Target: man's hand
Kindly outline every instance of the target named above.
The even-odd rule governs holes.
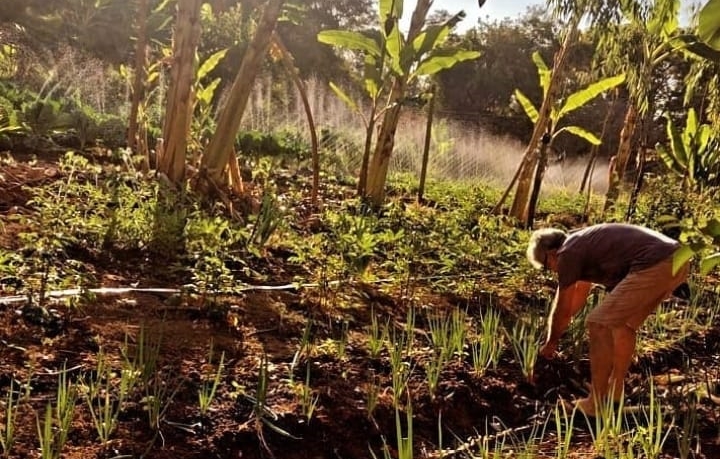
[[[542,347],[539,352],[541,356],[547,359],[553,359],[557,351],[558,345],[557,341],[547,341]]]

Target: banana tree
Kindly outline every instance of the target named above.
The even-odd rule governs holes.
[[[551,111],[560,93],[561,79],[567,59],[568,51],[579,35],[579,24],[582,14],[575,13],[568,27],[563,43],[555,55],[552,71],[545,72],[549,76],[540,109],[535,111],[538,113],[533,132],[522,159],[514,176],[502,196],[493,209],[493,213],[497,214],[501,212],[504,203],[510,193],[517,183],[517,187],[510,213],[514,217],[522,221],[528,221],[528,211],[532,185],[539,159],[537,152],[539,146],[548,140],[548,129]],[[544,151],[540,147],[540,154]]]
[[[708,45],[715,50],[720,50],[720,0],[709,0],[702,8],[698,15],[698,23],[697,34],[701,41]]]
[[[329,30],[320,32],[319,41],[344,49],[363,52],[364,56],[364,88],[372,103],[370,115],[364,118],[366,130],[366,151],[363,162],[367,171],[361,171],[358,189],[375,208],[382,206],[389,163],[394,147],[395,136],[403,103],[409,86],[420,78],[433,75],[460,62],[480,57],[480,52],[464,50],[450,50],[442,48],[451,31],[466,15],[462,11],[441,24],[425,26],[425,22],[432,0],[417,0],[407,36],[399,29],[399,20],[403,12],[403,0],[380,0],[379,5],[379,35],[374,37],[363,33],[343,30]],[[360,114],[359,106],[337,86],[333,84],[335,92],[352,108]],[[370,154],[374,123],[382,118],[375,147],[371,159]],[[386,100],[386,104],[380,107],[379,100]]]
[[[645,9],[638,0],[620,2],[620,9],[626,21],[612,28],[614,33],[606,35],[599,50],[610,71],[621,71],[626,73],[628,81],[629,102],[620,136],[613,175],[606,195],[605,210],[611,208],[617,200],[633,148],[638,125],[644,117],[653,112],[653,101],[649,98],[653,73],[665,60],[672,56],[680,31],[678,25],[680,0],[657,0]],[[630,59],[628,49],[636,49],[639,53],[635,59]]]
[[[201,34],[200,23],[200,15],[202,0],[182,0],[178,2],[177,20],[173,38],[173,54],[174,64],[171,70],[171,75],[166,102],[166,110],[163,131],[164,145],[158,153],[158,170],[162,173],[174,184],[179,184],[185,178],[186,164],[186,152],[192,115],[193,85],[195,73],[195,57]]]
[[[552,146],[553,141],[562,133],[566,133],[580,137],[593,145],[599,145],[602,141],[596,135],[580,126],[572,125],[560,126],[561,122],[566,115],[584,106],[603,93],[625,82],[625,74],[605,78],[589,85],[563,99],[558,100],[550,109],[549,119],[539,157],[529,203],[525,226],[532,226],[536,207],[542,181],[547,164],[547,152]],[[538,70],[539,82],[543,91],[543,97],[546,98],[550,83],[552,72],[543,60],[539,52],[535,52],[531,57]],[[540,117],[538,110],[531,100],[517,88],[514,93],[515,98],[533,124],[537,124]]]
[[[670,149],[661,144],[656,144],[658,154],[670,171],[682,177],[684,185],[699,192],[708,185],[717,185],[720,178],[720,145],[717,138],[713,138],[712,127],[708,124],[700,124],[695,110],[691,108],[688,112],[685,126],[682,132],[679,132],[672,119],[668,116],[667,125],[667,132]]]
[[[237,74],[230,90],[227,100],[221,109],[217,119],[217,128],[206,149],[201,159],[200,170],[200,179],[197,184],[198,188],[207,193],[220,191],[224,182],[224,173],[234,154],[234,143],[252,88],[256,76],[260,70],[263,59],[266,55],[272,41],[276,25],[284,4],[285,0],[267,0],[253,37],[244,55]]]

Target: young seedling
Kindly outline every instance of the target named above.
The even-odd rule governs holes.
[[[55,438],[53,430],[53,412],[51,404],[49,402],[46,406],[44,420],[41,424],[39,416],[36,416],[36,423],[38,435],[41,459],[58,459],[60,452],[55,449]]]
[[[444,352],[433,351],[425,367],[426,379],[428,383],[428,387],[431,397],[434,398],[445,363]]]
[[[203,380],[198,391],[199,406],[200,414],[204,417],[207,413],[211,404],[214,399],[217,389],[219,386],[224,368],[224,352],[222,352],[220,358],[217,368],[217,370],[210,375],[202,375]],[[213,347],[211,343],[208,359],[208,365],[212,365],[213,353]],[[212,378],[207,377],[212,375]]]
[[[379,322],[374,310],[371,310],[371,323],[368,338],[368,350],[370,357],[374,359],[378,358],[380,353],[388,338],[390,318],[387,318],[384,325],[381,330]]]
[[[300,401],[303,413],[307,420],[308,424],[309,424],[317,407],[319,399],[319,394],[314,394],[310,385],[310,364],[308,361],[306,372],[305,384],[302,385]]]
[[[521,371],[529,383],[534,383],[534,369],[540,347],[540,329],[523,321],[518,321],[513,328],[512,333],[508,334],[513,350],[515,356],[521,367]]]
[[[3,425],[4,429],[0,437],[0,444],[4,458],[9,458],[15,441],[15,420],[19,398],[14,396],[14,381],[11,379],[10,387],[5,402],[5,409],[4,411],[5,417]]]
[[[136,377],[132,371],[120,371],[120,380],[116,387],[113,382],[114,373],[105,360],[105,356],[101,349],[97,357],[98,361],[94,376],[90,376],[85,383],[85,400],[90,412],[92,420],[101,443],[106,446],[117,427],[118,416],[124,407],[129,391],[133,386]]]
[[[480,317],[480,325],[481,329],[476,333],[476,337],[471,344],[471,354],[473,367],[476,374],[481,375],[490,367],[495,368],[500,358],[504,345],[503,335],[499,334],[500,326],[500,312],[494,309],[491,309]]]
[[[669,426],[665,426],[663,419],[662,406],[659,399],[655,396],[655,386],[651,377],[649,379],[650,383],[649,400],[649,406],[641,408],[642,420],[634,412],[633,415],[637,428],[635,434],[634,439],[640,446],[644,457],[648,459],[658,459],[662,453],[663,447],[668,437],[674,426],[674,419],[672,419]]]
[[[71,427],[75,409],[75,405],[78,397],[78,393],[76,385],[68,380],[65,364],[58,378],[55,414],[55,420],[57,424],[57,432],[55,440],[55,449],[59,455],[66,442]]]

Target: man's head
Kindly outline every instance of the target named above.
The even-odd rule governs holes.
[[[538,269],[542,268],[557,271],[557,251],[563,244],[567,238],[568,234],[561,230],[549,228],[545,228],[533,232],[530,238],[527,251],[527,258],[534,267]]]

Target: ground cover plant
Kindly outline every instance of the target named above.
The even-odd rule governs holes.
[[[274,0],[256,6],[234,1],[82,1],[36,2],[28,9],[10,0],[13,14],[0,12],[0,395],[0,455],[9,458],[385,458],[720,458],[720,307],[717,271],[720,224],[717,175],[718,155],[717,0],[708,1],[694,23],[679,34],[676,1],[607,1],[600,13],[585,1],[549,1],[553,17],[531,9],[523,20],[484,23],[463,33],[456,29],[466,13],[428,15],[432,1],[318,1],[300,5]],[[629,221],[662,231],[684,244],[676,260],[691,260],[692,274],[685,289],[663,303],[643,325],[621,405],[604,406],[590,419],[565,403],[588,394],[589,367],[584,316],[606,293],[595,287],[561,342],[559,358],[549,361],[539,356],[557,280],[548,272],[533,270],[525,255],[531,225],[572,229],[604,221]],[[564,122],[599,149],[588,154],[552,124],[538,150],[524,149],[544,107],[528,107],[542,98],[545,108],[573,106]],[[542,154],[529,191],[533,211],[519,219],[502,203],[507,185],[533,157]],[[617,171],[608,157],[634,141],[636,171]],[[593,26],[586,32],[568,30],[583,16]],[[634,40],[648,45],[637,53],[623,52]],[[485,100],[465,118],[476,91]],[[608,51],[608,62],[597,62],[596,49]],[[414,9],[411,33],[401,22]],[[663,118],[621,119],[625,113]],[[429,172],[419,197],[420,170]],[[567,59],[551,59],[568,45]]]

